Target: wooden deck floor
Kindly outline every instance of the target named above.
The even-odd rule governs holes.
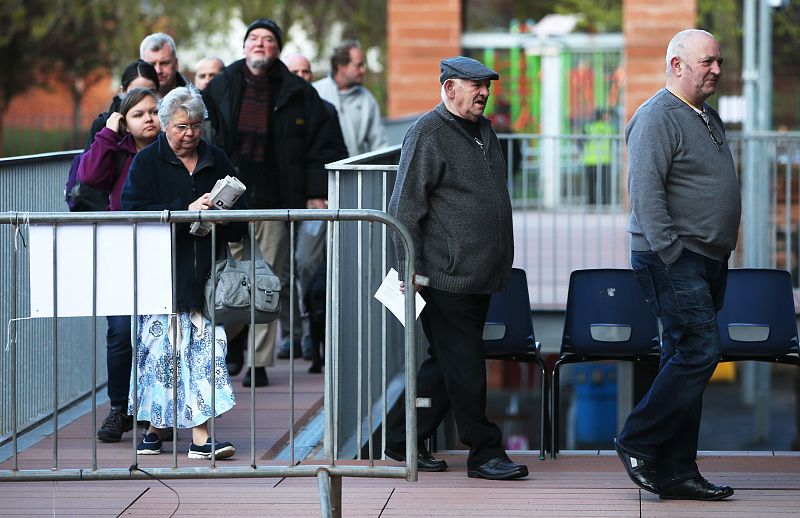
[[[441,452],[451,468],[445,473],[421,473],[418,482],[411,483],[404,480],[348,478],[343,481],[343,516],[350,517],[579,517],[694,517],[800,516],[800,454],[776,452],[740,453],[709,452],[701,454],[700,469],[713,482],[731,484],[737,493],[727,501],[711,503],[687,502],[662,502],[656,496],[639,490],[628,480],[613,451],[565,452],[556,460],[540,461],[535,453],[512,453],[513,458],[528,465],[532,474],[528,479],[508,482],[493,482],[467,478],[465,452]],[[316,479],[306,478],[277,479],[232,479],[145,481],[0,483],[0,516],[172,516],[226,516],[312,517],[321,515]],[[288,374],[287,361],[268,371],[273,385],[257,391],[257,424],[256,457],[259,463],[269,462],[284,443],[288,424]],[[218,436],[237,445],[237,456],[219,463],[248,465],[250,461],[249,415],[249,391],[240,386],[241,375],[234,381],[238,405],[218,422]],[[89,415],[68,424],[60,433],[59,467],[90,467],[93,426]],[[296,417],[298,421],[314,413],[320,403],[322,377],[305,374],[306,363],[298,361],[296,387]],[[130,440],[119,444],[98,444],[99,466],[128,468],[132,460]],[[19,455],[21,469],[50,468],[52,463],[52,441],[48,437]],[[203,465],[185,458],[190,436],[186,431],[179,437],[178,460],[180,466]],[[139,459],[139,466],[169,466],[172,456],[168,453]],[[99,422],[107,409],[98,409]],[[10,469],[8,460],[0,469]]]

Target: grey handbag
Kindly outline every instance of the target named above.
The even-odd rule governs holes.
[[[205,300],[203,313],[206,318],[211,319],[212,309],[215,310],[216,323],[232,323],[247,324],[251,322],[251,284],[252,263],[250,257],[255,261],[255,324],[265,324],[271,322],[279,316],[280,310],[279,298],[281,285],[279,277],[275,275],[271,267],[263,258],[260,248],[255,246],[255,254],[250,254],[250,238],[245,235],[243,257],[248,258],[240,261],[234,258],[228,243],[225,244],[225,257],[216,261],[213,269],[214,275],[209,275],[204,288]],[[216,283],[215,299],[212,305],[212,292]]]

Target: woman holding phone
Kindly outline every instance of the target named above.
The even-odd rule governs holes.
[[[97,133],[91,145],[82,157],[78,170],[78,180],[83,184],[110,192],[110,211],[121,211],[120,194],[127,177],[133,158],[137,153],[156,140],[161,130],[157,112],[157,95],[153,90],[142,88],[129,90],[118,111],[110,114],[103,129]]]
[[[136,88],[128,91],[117,112],[111,113],[89,148],[82,156],[77,171],[78,181],[109,193],[109,210],[121,211],[120,195],[134,157],[140,151],[157,139],[160,132],[160,124],[157,114],[157,95],[152,89]],[[127,315],[107,316],[108,327],[106,356],[108,379],[107,389],[111,407],[109,413],[97,433],[98,440],[105,442],[119,442],[123,434],[133,429],[133,418],[126,413],[132,363],[131,344],[131,317]]]

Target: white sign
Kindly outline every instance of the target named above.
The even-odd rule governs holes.
[[[97,224],[97,261],[96,276],[97,282],[96,315],[132,315],[134,311],[134,294],[133,226],[129,224]],[[91,225],[57,225],[56,256],[58,317],[92,316],[93,282],[95,275],[93,256],[94,239]],[[164,314],[172,312],[171,237],[169,224],[138,224],[136,241],[137,255],[137,314]],[[52,317],[54,293],[54,250],[53,225],[30,225],[30,317]]]
[[[720,96],[718,102],[718,112],[722,121],[727,124],[732,123],[742,123],[745,117],[746,107],[746,102],[744,96]]]

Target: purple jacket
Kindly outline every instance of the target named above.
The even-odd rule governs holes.
[[[120,195],[128,175],[128,171],[136,152],[135,141],[131,135],[127,135],[119,141],[117,133],[105,126],[96,136],[88,150],[83,153],[77,173],[78,180],[88,186],[110,192],[110,211],[121,211]]]

